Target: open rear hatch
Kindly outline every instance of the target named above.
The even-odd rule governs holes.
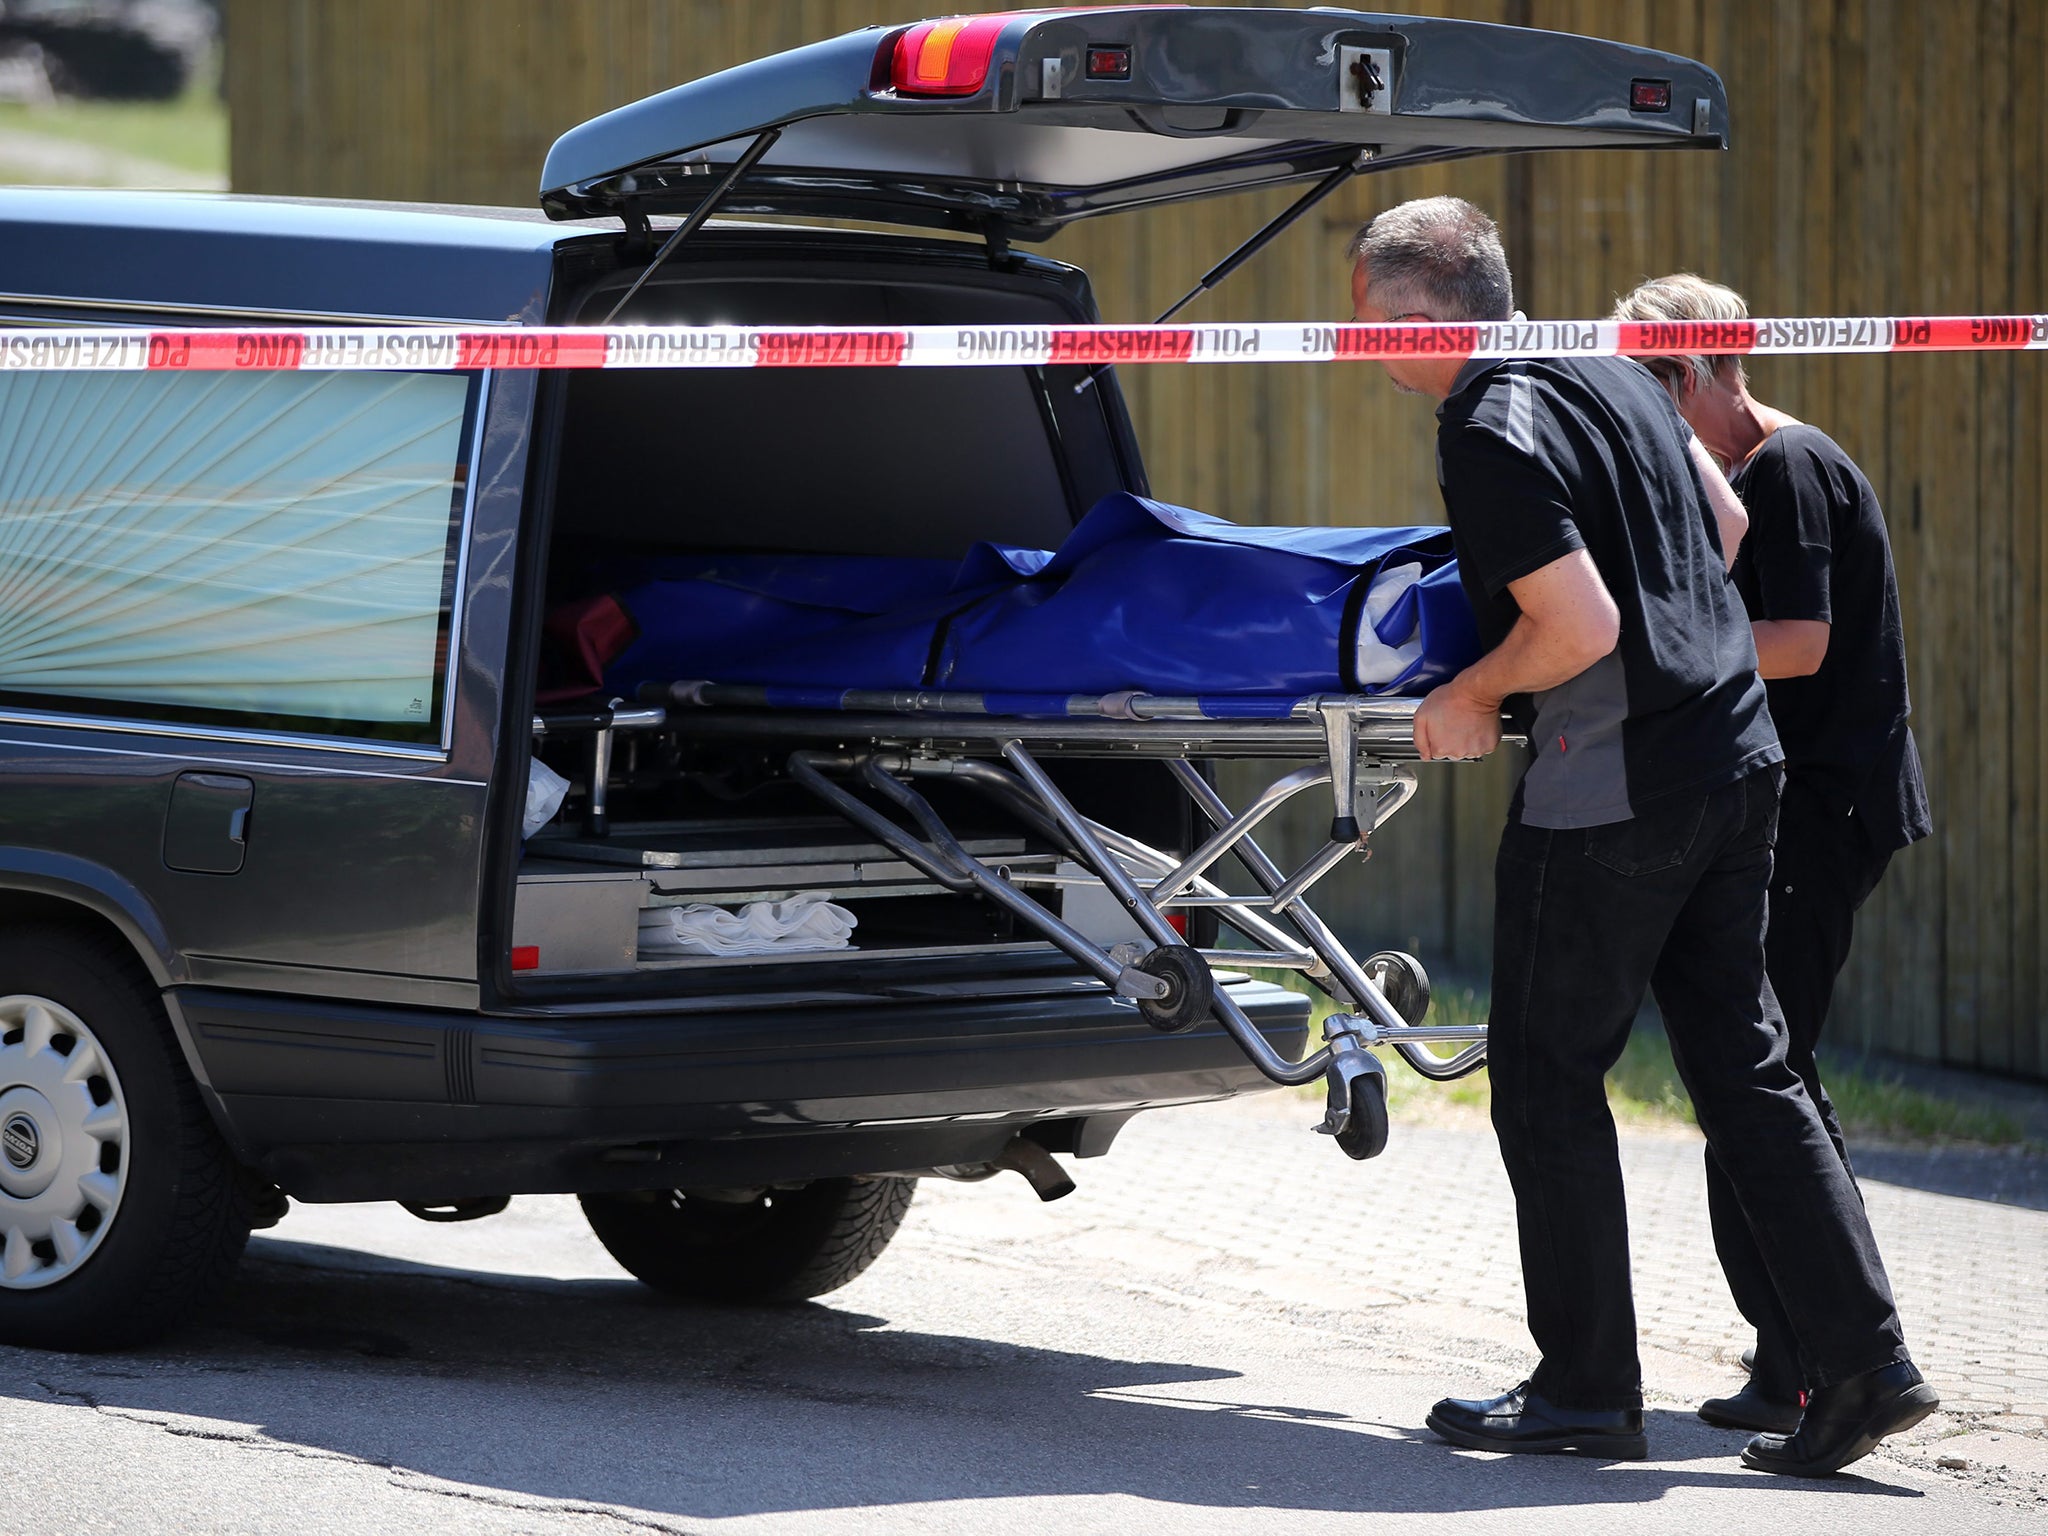
[[[1307,181],[1305,195],[1203,280],[1209,287],[1315,201],[1358,172],[1494,152],[1577,147],[1721,148],[1726,97],[1715,73],[1687,59],[1594,39],[1475,23],[1339,11],[1157,6],[1005,13],[864,30],[714,74],[596,118],[561,137],[547,157],[542,202],[555,217],[619,216],[643,235],[655,216],[684,219],[658,255],[640,238],[565,301],[579,320],[604,318],[819,324],[1088,319],[1078,277],[1040,261],[984,262],[953,242],[886,242],[864,235],[725,230],[693,238],[709,212],[817,216],[962,230],[1003,245],[1047,238],[1076,218],[1227,192]],[[943,389],[919,372],[599,373],[567,383],[548,585],[549,622],[594,595],[577,573],[603,556],[613,591],[678,555],[960,556],[978,539],[1052,546],[1100,494],[1143,488],[1113,385],[1085,401],[1085,370],[1017,367]],[[651,955],[635,940],[670,909],[829,893],[860,917],[851,952],[806,957],[814,975],[855,959],[869,976],[895,959],[927,981],[946,963],[974,967],[977,987],[1042,945],[990,905],[939,886],[829,815],[769,760],[737,757],[670,722],[638,733],[620,726],[619,739],[547,735],[539,752],[580,785],[568,808],[525,847],[512,940],[517,969],[562,977],[638,971],[646,986],[736,985],[774,962]],[[1093,773],[1083,807],[1157,847],[1187,852],[1188,803],[1155,765],[1062,764],[1062,774]],[[1045,882],[1046,903],[1082,923],[1059,851],[969,799],[961,803],[972,855]],[[609,721],[608,687],[554,706]],[[679,421],[702,446],[683,475],[670,448]],[[875,499],[920,465],[899,507]],[[1112,902],[1088,924],[1127,921]]]
[[[728,69],[603,115],[564,134],[546,157],[540,200],[554,217],[688,215],[754,146],[760,155],[719,201],[722,212],[833,217],[964,230],[1007,240],[1044,240],[1076,219],[1197,197],[1476,154],[1555,148],[1725,148],[1726,92],[1714,71],[1682,57],[1596,39],[1490,24],[1348,11],[1142,6],[1009,12],[863,30]]]

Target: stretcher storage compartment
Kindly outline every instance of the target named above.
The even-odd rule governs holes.
[[[550,859],[544,855],[525,860],[519,873],[512,936],[514,965],[523,971],[546,975],[619,972],[637,964],[637,916],[644,899],[644,880],[634,871],[590,867],[583,861]]]
[[[1044,941],[984,912],[957,913],[958,899],[885,845],[862,837],[840,817],[795,815],[781,818],[743,818],[614,825],[603,838],[566,832],[532,839],[519,874],[514,939],[524,967],[539,975],[631,969],[645,972],[833,962],[859,956],[900,960],[983,955],[1009,947],[1044,951]],[[784,902],[807,897],[823,898],[852,913],[858,923],[849,948],[734,955],[666,953],[637,944],[642,914],[704,903],[736,910],[756,902]],[[1054,852],[1030,850],[1021,834],[969,838],[972,853],[1022,878],[1052,874],[1060,860]]]

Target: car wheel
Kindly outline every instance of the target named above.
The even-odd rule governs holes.
[[[819,1296],[847,1284],[871,1265],[900,1227],[914,1194],[915,1180],[905,1178],[819,1180],[797,1188],[697,1193],[678,1191],[583,1195],[580,1202],[595,1234],[616,1260],[638,1279],[660,1291],[697,1300],[746,1304],[793,1302]]]
[[[246,1242],[250,1223],[232,1162],[179,1055],[158,995],[126,949],[116,942],[58,929],[17,928],[0,940],[0,1343],[73,1350],[99,1350],[141,1343],[173,1327],[230,1276]]]

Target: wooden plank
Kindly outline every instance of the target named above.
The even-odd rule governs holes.
[[[1948,1007],[1946,870],[1960,854],[1946,769],[1945,744],[1958,705],[1937,662],[1945,653],[1945,615],[1939,601],[1937,524],[1938,450],[1932,455],[1923,424],[1935,411],[1930,370],[1912,366],[1923,359],[1899,359],[1891,368],[1891,425],[1887,434],[1888,476],[1898,516],[1893,528],[1903,534],[1897,560],[1907,632],[1910,674],[1917,678],[1921,703],[1918,728],[1935,821],[1935,832],[1908,865],[1910,877],[1900,892],[1899,911],[1921,918],[1893,925],[1900,980],[1910,983],[1921,975],[1933,976],[1943,1009],[1925,1017],[1917,1011],[1896,1020],[1887,1048],[1938,1060],[1943,1039],[1942,1014]],[[1916,217],[1901,229],[1900,244],[1912,258],[1887,278],[1896,303],[1935,302],[1920,284],[1943,260],[1927,219]],[[1902,190],[1892,209],[1898,218],[1928,205],[1925,165],[1930,153],[1929,134],[1900,133],[1894,152],[1894,181]],[[1899,6],[1872,7],[1873,55],[1881,59],[1900,46],[1918,52],[1924,28],[1911,25]]]
[[[1839,243],[1834,165],[1840,131],[1841,98],[1837,88],[1837,56],[1833,41],[1833,5],[1809,3],[1799,8],[1803,23],[1800,65],[1807,89],[1794,98],[1799,104],[1797,144],[1780,147],[1805,163],[1802,184],[1797,190],[1800,224],[1796,301],[1802,313],[1834,314],[1838,300]],[[1847,368],[1861,359],[1811,359],[1800,395],[1800,410],[1816,421],[1834,422],[1837,393]]]
[[[2048,599],[2048,534],[2044,534],[2042,513],[2048,499],[2048,371],[2030,358],[2015,360],[2008,399],[2014,455],[2006,509],[2013,522],[2015,591],[2013,618],[2015,754],[2014,800],[2005,824],[2010,828],[2015,874],[2013,941],[2016,957],[2014,998],[2007,1031],[2013,1039],[2012,1070],[2048,1077],[2048,944],[2048,842],[2040,824],[2048,809]],[[2010,293],[2031,309],[2048,308],[2048,107],[2036,86],[2039,61],[2048,57],[2048,8],[2033,3],[2012,6],[2011,46],[2005,52],[2011,74],[2009,142],[2000,151],[2012,186],[2006,245],[2012,259]]]
[[[1941,1003],[1945,996],[1942,896],[1952,828],[1947,824],[1939,755],[1947,703],[1934,661],[1940,652],[1922,450],[1916,428],[1929,402],[1928,374],[1914,358],[1886,362],[1885,427],[1865,470],[1881,475],[1880,495],[1889,510],[1910,666],[1921,707],[1915,721],[1936,802],[1936,833],[1900,863],[1886,889],[1880,936],[1888,962],[1884,996],[1893,1001],[1885,1032],[1871,1043],[1900,1054],[1939,1056]],[[1865,90],[1864,121],[1868,174],[1861,187],[1856,228],[1876,228],[1888,221],[1900,237],[1876,245],[1883,278],[1877,287],[1888,314],[1914,302],[1924,255],[1921,189],[1909,185],[1925,135],[1903,125],[1880,92]],[[1868,8],[1868,86],[1875,86],[1897,49],[1918,47],[1918,33],[1906,27],[1902,6],[1889,3]]]
[[[1978,764],[1990,744],[1985,735],[1986,682],[1973,666],[1979,618],[1975,610],[1981,514],[1975,475],[1979,430],[1973,358],[1948,356],[1926,371],[1933,392],[1917,432],[1928,477],[1926,501],[1939,531],[1935,550],[1942,614],[1938,686],[1945,715],[1937,749],[1945,795],[1952,812],[1973,806]],[[1982,173],[1971,155],[1950,150],[1973,142],[1976,123],[1971,104],[1980,85],[1976,3],[1966,10],[1919,19],[1921,48],[1930,70],[1936,131],[1921,141],[1918,185],[1935,216],[1924,221],[1921,246],[1928,259],[1919,279],[1936,312],[1968,311],[1982,231],[1976,203]],[[1946,1009],[1938,1048],[1944,1060],[1976,1063],[1991,969],[1983,896],[1983,865],[1988,854],[1980,820],[1967,812],[1957,817],[1944,888]]]
[[[1976,735],[1974,805],[2005,808],[2013,803],[2014,747],[2012,624],[2014,615],[2011,394],[2016,360],[2011,354],[1974,359],[1971,395],[1978,439],[1974,478],[1977,519],[1973,654],[1965,659],[1978,680],[1980,708]],[[1998,233],[2010,225],[2013,186],[2003,169],[2014,85],[2009,62],[1997,44],[2012,32],[2011,0],[1979,0],[1980,20],[1972,32],[1981,41],[1974,71],[1980,82],[1975,107],[1977,197],[1970,214],[1980,234],[1973,288],[1964,297],[1977,312],[2003,312],[2012,304],[2011,251]],[[2013,839],[1983,815],[1974,818],[1978,856],[1968,881],[1983,945],[1977,960],[1980,1032],[1974,1050],[1974,1064],[2004,1071],[2013,1065],[2013,1017],[2015,878]]]
[[[1843,105],[1850,152],[1836,162],[1829,204],[1837,227],[1859,227],[1879,190],[1890,186],[1890,175],[1875,179],[1873,127],[1868,121],[1870,92],[1883,70],[1874,62],[1867,34],[1867,10],[1861,0],[1837,0],[1832,7],[1837,94]],[[1890,960],[1891,904],[1902,882],[1911,877],[1903,856],[1895,861],[1891,877],[1859,915],[1857,935],[1826,1031],[1831,1043],[1865,1049],[1875,1048],[1888,1038],[1902,1009]],[[1821,424],[1869,474],[1896,531],[1899,509],[1890,501],[1882,446],[1886,440],[1889,360],[1871,357],[1840,371],[1833,414]],[[1865,305],[1886,300],[1884,247],[1876,242],[1848,240],[1835,253],[1837,303],[1852,294]]]

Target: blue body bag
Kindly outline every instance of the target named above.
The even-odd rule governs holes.
[[[980,544],[961,562],[866,556],[796,555],[677,556],[646,565],[617,594],[638,635],[604,670],[603,686],[630,697],[641,684],[696,680],[802,688],[936,688],[1003,693],[1084,694],[1132,689],[1165,694],[1293,696],[1319,692],[1423,693],[1478,657],[1476,627],[1459,583],[1448,530],[1440,528],[1247,527],[1124,493],[1098,502],[1055,553]],[[1413,565],[1422,572],[1372,629],[1390,647],[1420,639],[1419,654],[1396,676],[1362,686],[1353,665],[1370,585],[1383,571]]]

